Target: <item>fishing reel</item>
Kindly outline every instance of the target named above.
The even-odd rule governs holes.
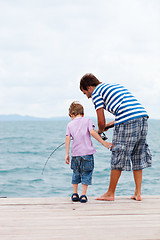
[[[104,141],[108,139],[105,134],[104,132],[101,134],[100,135],[101,137]]]
[[[108,139],[103,131],[102,134],[99,134],[104,141]],[[113,128],[114,126],[114,124],[111,125],[107,127],[105,127],[104,131],[105,129],[105,131],[109,129],[109,128]]]

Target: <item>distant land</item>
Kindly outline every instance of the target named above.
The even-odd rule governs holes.
[[[69,118],[67,117],[59,117],[43,118],[35,117],[26,115],[24,116],[17,114],[11,114],[7,115],[0,115],[0,121],[47,121],[62,120],[66,120]]]
[[[35,117],[26,115],[22,116],[24,115],[14,114],[9,114],[7,115],[0,115],[0,121],[58,121],[65,120],[70,121],[70,118],[67,116],[54,117],[46,118]],[[96,117],[85,116],[87,117],[93,120],[93,121],[97,121]],[[107,118],[107,122],[110,121],[114,120],[113,119]],[[149,118],[149,120],[160,120],[160,119],[153,119]]]

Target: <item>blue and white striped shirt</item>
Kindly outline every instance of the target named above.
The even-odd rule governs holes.
[[[97,86],[94,90],[92,94],[92,100],[95,106],[96,110],[103,107],[105,109],[114,115],[115,115],[115,125],[120,124],[133,119],[145,116],[148,117],[148,115],[145,109],[144,108],[132,94],[125,88],[119,84],[108,84],[102,83]]]

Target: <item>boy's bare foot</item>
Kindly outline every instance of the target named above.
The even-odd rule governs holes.
[[[107,201],[114,201],[114,195],[110,195],[107,193],[106,193],[101,196],[97,198],[96,199],[96,200]]]
[[[142,201],[142,199],[141,195],[134,195],[130,197],[132,198],[131,199],[138,201]]]

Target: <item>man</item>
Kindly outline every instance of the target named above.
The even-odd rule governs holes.
[[[115,190],[120,176],[122,171],[131,171],[131,161],[135,183],[135,190],[134,194],[131,198],[138,201],[142,201],[141,193],[142,173],[142,169],[146,168],[151,166],[152,161],[151,156],[146,139],[148,128],[148,122],[147,124],[148,114],[144,108],[137,100],[127,89],[122,86],[118,84],[110,84],[102,83],[92,74],[87,74],[82,77],[80,84],[80,89],[88,98],[92,98],[96,110],[98,123],[98,133],[100,134],[104,131],[109,127],[114,124],[113,144],[111,160],[111,167],[110,182],[109,186],[108,191],[101,196],[97,200],[113,201],[115,196]],[[104,112],[104,109],[115,115],[115,121],[106,124]]]

